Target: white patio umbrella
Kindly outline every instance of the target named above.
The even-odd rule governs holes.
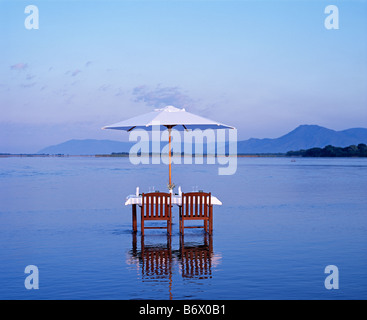
[[[110,125],[104,127],[101,129],[108,129],[125,130],[129,132],[135,129],[146,129],[153,126],[160,125],[161,129],[168,129],[169,135],[169,184],[172,185],[171,178],[171,131],[173,127],[180,131],[192,129],[235,129],[234,127],[223,124],[188,112],[184,109],[180,109],[172,106],[168,106],[161,109],[155,109],[154,111]]]

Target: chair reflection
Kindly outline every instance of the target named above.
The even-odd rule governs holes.
[[[142,281],[168,282],[169,299],[172,299],[172,278],[175,267],[178,264],[181,275],[183,279],[207,279],[212,278],[212,269],[214,256],[213,253],[213,242],[212,237],[206,233],[202,235],[180,235],[180,242],[178,250],[172,250],[171,236],[167,236],[167,240],[162,242],[162,237],[159,237],[161,243],[152,243],[156,238],[153,236],[141,236],[140,243],[140,250],[138,250],[137,233],[132,233],[132,241],[131,260],[136,261],[136,264],[141,271],[141,277]]]
[[[181,265],[181,274],[184,279],[207,279],[212,277],[212,270],[213,242],[212,237],[205,233],[204,238],[203,244],[192,243],[188,242],[185,245],[185,236],[181,235],[180,240],[179,260]]]
[[[153,244],[155,245],[145,243],[145,236],[141,236],[140,252],[137,248],[137,237],[136,233],[133,233],[132,250],[132,255],[139,260],[139,264],[141,268],[142,277],[142,281],[159,281],[161,282],[168,281],[169,299],[172,300],[172,272],[173,260],[172,253],[171,240],[170,236],[167,236],[167,240],[165,244]]]
[[[141,266],[142,274],[142,278],[151,280],[158,279],[164,279],[171,276],[172,272],[172,254],[171,241],[168,235],[166,244],[150,244],[146,245],[144,236],[141,237],[141,242],[140,251],[137,250],[137,238],[136,234],[133,234],[133,247],[132,254],[138,258]]]

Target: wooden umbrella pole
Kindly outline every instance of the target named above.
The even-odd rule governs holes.
[[[171,127],[168,127],[169,135],[169,185],[171,185],[172,184],[171,179]]]

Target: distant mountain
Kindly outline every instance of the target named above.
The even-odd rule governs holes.
[[[47,147],[37,152],[39,154],[52,154],[83,155],[106,154],[110,154],[114,152],[128,152],[133,143],[127,142],[123,142],[108,140],[103,140],[87,139],[85,140],[70,140],[60,144]]]
[[[302,125],[287,134],[278,138],[272,139],[257,139],[253,138],[242,141],[238,141],[237,150],[239,154],[274,153],[285,153],[289,151],[294,151],[302,149],[309,149],[315,147],[323,148],[328,145],[340,147],[344,147],[361,143],[367,143],[367,128],[357,128],[340,131],[336,131],[315,125]],[[52,154],[86,155],[105,154],[128,152],[134,143],[130,142],[123,142],[108,140],[97,140],[89,139],[87,140],[70,140],[60,144],[42,149],[37,153]],[[161,147],[168,143],[163,141]],[[185,150],[182,146],[181,151]]]
[[[363,143],[367,143],[367,128],[357,128],[340,131],[336,131],[315,125],[302,125],[287,134],[278,138],[272,139],[251,139],[238,142],[238,153],[284,153],[293,150],[307,149],[315,147],[319,147],[322,148],[328,145],[343,147],[355,144]]]

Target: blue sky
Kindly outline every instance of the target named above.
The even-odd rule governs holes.
[[[158,106],[170,104],[237,127],[239,139],[274,137],[281,136],[301,124],[316,124],[339,130],[355,127],[367,127],[367,1],[212,1],[208,0],[194,1],[183,0],[169,1],[27,1],[0,1],[1,58],[0,63],[0,152],[35,152],[46,146],[63,142],[70,139],[99,139],[128,140],[128,134],[117,131],[100,130],[101,127],[149,111]],[[324,27],[325,7],[331,3],[339,7],[339,30],[328,30]],[[23,26],[26,15],[23,10],[30,3],[39,8],[39,30],[28,30]]]

